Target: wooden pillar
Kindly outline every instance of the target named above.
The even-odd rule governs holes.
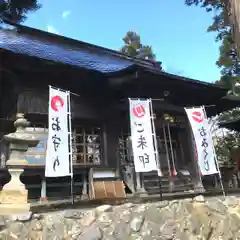
[[[116,168],[118,171],[119,169],[119,159],[117,155],[118,150],[119,146],[119,132],[120,134],[119,127],[119,123],[112,119],[111,122],[109,120],[106,124],[104,128],[104,162],[107,167],[112,168]]]

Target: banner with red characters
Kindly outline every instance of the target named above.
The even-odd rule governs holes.
[[[129,99],[130,111],[131,134],[132,140],[132,146],[134,159],[135,169],[136,172],[147,172],[159,169],[158,168],[156,162],[154,147],[153,137],[153,133],[150,115],[150,99],[144,100],[135,100]]]
[[[69,136],[69,123],[68,119],[69,115],[68,113],[69,103],[70,96],[68,91],[63,91],[49,87],[49,122],[48,137],[46,157],[45,174],[46,177],[56,177],[71,176],[71,165],[70,167],[71,162],[69,159],[70,154],[69,151],[69,143],[70,145]]]
[[[209,124],[205,113],[204,107],[200,107],[196,108],[185,108],[193,133],[195,140],[198,159],[198,163],[200,170],[201,175],[209,175],[218,173],[217,167],[216,164],[216,156],[215,154],[213,142]]]

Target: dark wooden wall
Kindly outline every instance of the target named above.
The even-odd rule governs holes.
[[[82,73],[78,72],[75,74],[67,69],[63,73],[62,68],[49,67],[49,71],[41,69],[27,68],[30,72],[23,70],[15,70],[15,73],[17,73],[18,79],[6,75],[2,84],[1,82],[3,91],[1,97],[1,110],[2,116],[10,116],[20,112],[27,114],[33,114],[36,116],[45,116],[45,121],[47,121],[48,105],[48,84],[70,90],[80,95],[78,96],[73,95],[71,103],[73,119],[78,121],[87,120],[93,120],[99,122],[101,122],[103,131],[103,150],[104,154],[102,163],[106,166],[113,167],[117,167],[117,151],[119,146],[118,139],[120,132],[121,125],[125,123],[129,124],[129,117],[123,119],[120,117],[120,113],[123,112],[128,113],[128,102],[126,97],[124,102],[118,104],[118,99],[113,96],[113,90],[108,89],[105,80],[101,75],[97,74]],[[153,107],[161,111],[170,111],[177,112],[181,114],[184,110],[181,108],[159,101],[153,102]],[[35,68],[39,63],[37,61]]]
[[[120,116],[120,110],[116,108],[112,107],[110,107],[106,112],[105,118],[104,123],[105,121],[106,131],[106,161],[108,162],[108,166],[112,168],[116,168],[119,164],[119,160],[117,154],[119,146],[119,139],[121,124],[122,124]]]
[[[93,121],[101,125],[102,131],[102,147],[103,155],[101,165],[107,167],[116,168],[118,164],[117,161],[118,139],[120,122],[119,121],[119,109],[111,107],[111,103],[105,103],[108,101],[104,101],[104,96],[99,100],[94,97],[78,96],[73,96],[71,101],[72,115],[73,119],[75,123],[83,123],[87,121]],[[48,93],[39,91],[39,92],[35,89],[28,90],[24,89],[18,93],[17,106],[17,112],[22,112],[29,115],[35,115],[35,119],[39,114],[39,118],[44,115],[47,116],[48,112]]]
[[[48,114],[48,93],[42,93],[35,90],[24,90],[18,94],[17,107],[17,112],[21,112],[27,114]],[[89,98],[78,96],[80,97],[74,97],[71,101],[72,117],[78,119],[101,119],[102,114],[101,113],[101,106],[99,106],[97,102]]]

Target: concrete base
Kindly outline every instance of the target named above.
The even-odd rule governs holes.
[[[48,200],[48,198],[46,197],[40,197],[39,201],[42,203],[43,202],[47,202]]]
[[[148,195],[147,191],[143,188],[141,188],[137,190],[134,194],[134,196],[144,197],[148,196]]]
[[[89,196],[86,194],[82,194],[80,198],[82,200],[89,200]]]
[[[205,192],[205,190],[202,184],[200,182],[199,184],[195,184],[194,187],[194,192],[199,193],[200,192],[201,193]]]

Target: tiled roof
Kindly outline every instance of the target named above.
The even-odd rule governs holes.
[[[0,48],[5,49],[11,51],[15,53],[22,54],[43,59],[61,63],[68,64],[78,67],[99,71],[105,73],[120,71],[133,65],[134,63],[130,61],[123,59],[110,56],[104,53],[100,55],[95,53],[92,51],[85,48],[79,48],[66,44],[60,44],[54,43],[48,40],[42,40],[33,36],[19,33],[13,30],[12,31],[6,30],[0,30]]]
[[[218,88],[215,84],[204,82],[167,73],[162,70],[158,63],[137,58],[132,58],[120,52],[98,46],[84,42],[68,38],[47,32],[10,22],[5,20],[9,24],[14,26],[16,30],[8,30],[0,29],[0,48],[16,53],[21,54],[70,65],[97,71],[104,73],[113,73],[127,69],[136,67],[153,73],[154,74],[165,76],[170,79],[181,80],[193,84],[211,87]]]

